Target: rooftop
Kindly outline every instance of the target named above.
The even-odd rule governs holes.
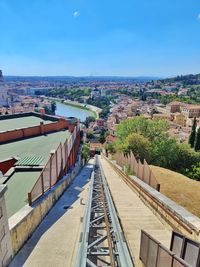
[[[34,116],[29,116],[27,117],[12,118],[0,120],[0,132],[5,131],[13,130],[19,128],[24,128],[38,125],[41,123],[39,122],[44,122],[45,124],[53,122],[49,120],[44,120],[41,118]]]
[[[28,193],[33,186],[39,176],[40,172],[38,171],[25,171],[23,172],[15,172],[9,180],[8,179],[7,185],[7,189],[8,189],[5,194],[5,198],[8,216],[9,217],[11,216],[17,211],[28,203],[27,199],[28,195]]]
[[[12,142],[0,145],[0,160],[4,160],[4,159],[16,156],[20,157],[29,156],[34,156],[36,155],[44,157],[45,162],[48,160],[50,151],[57,148],[60,142],[64,143],[67,137],[68,138],[70,134],[69,131],[60,131],[58,132],[44,135]]]
[[[40,136],[32,138],[25,139],[0,145],[0,160],[16,156],[20,157],[22,159],[21,162],[27,161],[29,157],[33,159],[41,159],[38,164],[44,164],[48,161],[50,154],[51,150],[55,149],[59,146],[60,142],[64,143],[71,133],[67,130],[58,132]],[[6,183],[8,187],[8,189],[5,194],[6,198],[6,204],[9,218],[11,216],[21,208],[27,204],[27,194],[31,189],[38,178],[40,173],[39,171],[15,171],[13,175],[9,179]]]

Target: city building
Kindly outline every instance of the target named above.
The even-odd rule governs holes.
[[[181,103],[183,102],[174,101],[172,103],[171,101],[168,105],[167,103],[166,109],[170,112],[173,113],[180,112],[182,107],[183,107],[187,104]]]
[[[181,108],[181,113],[185,115],[185,117],[189,118],[200,117],[200,105],[185,105],[185,106]]]
[[[3,83],[1,84],[0,82],[0,108],[3,107],[7,107],[11,104],[11,100],[7,87],[6,89]]]
[[[95,89],[92,89],[91,94],[91,98],[96,98],[100,97],[100,93],[98,89],[97,88],[93,88]]]

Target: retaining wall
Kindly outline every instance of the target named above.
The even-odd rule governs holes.
[[[106,160],[110,163],[114,170],[118,172],[122,178],[135,192],[139,197],[152,211],[169,229],[173,229],[179,231],[184,235],[190,238],[195,240],[200,241],[200,219],[196,216],[189,212],[181,206],[176,203],[145,183],[135,176],[129,176],[123,172],[122,168],[113,161],[110,160],[105,157]]]
[[[9,228],[8,226],[8,222],[6,210],[5,201],[4,195],[6,190],[6,185],[0,185],[0,266],[2,267],[7,266],[10,261],[12,257],[13,252],[12,251],[11,241]]]

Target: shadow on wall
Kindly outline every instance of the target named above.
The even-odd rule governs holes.
[[[79,195],[82,191],[84,186],[89,182],[91,174],[93,169],[93,165],[91,164],[87,164],[73,181],[61,197],[43,220],[30,238],[25,244],[12,261],[9,266],[10,267],[22,266],[24,264],[31,253],[44,233],[54,225],[64,214],[68,212],[68,211],[75,202],[80,198]]]

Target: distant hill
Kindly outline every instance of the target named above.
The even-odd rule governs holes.
[[[32,82],[37,81],[55,81],[53,82],[60,81],[74,82],[83,81],[104,81],[106,82],[111,81],[115,82],[116,81],[121,82],[119,81],[136,82],[144,82],[161,79],[157,77],[140,76],[138,77],[131,77],[111,76],[86,76],[82,77],[68,76],[5,76],[5,81],[19,81],[23,82],[32,81]]]
[[[200,84],[200,74],[187,74],[189,75],[184,75],[178,76],[171,78],[163,79],[160,81],[167,82],[181,82],[185,84],[186,85],[191,85]]]

